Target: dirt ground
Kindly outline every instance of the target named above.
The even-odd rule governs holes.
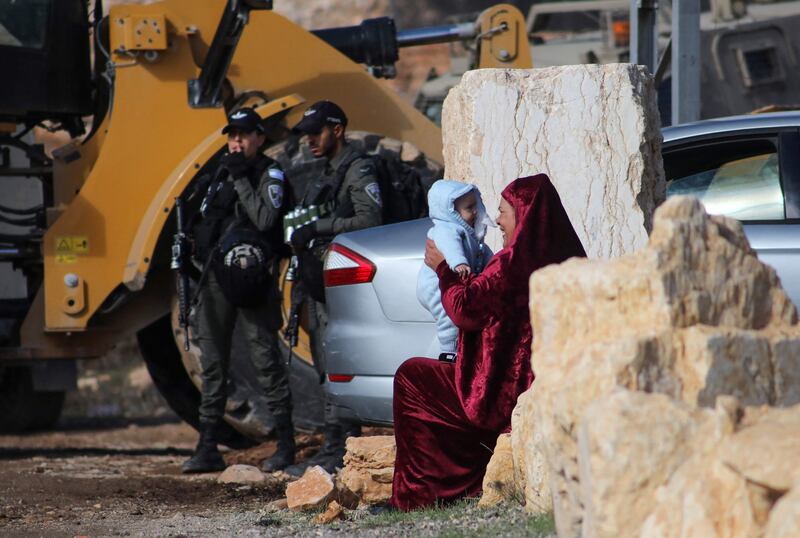
[[[552,518],[530,518],[519,505],[478,510],[473,499],[445,509],[406,514],[371,515],[365,510],[347,511],[346,520],[324,525],[314,524],[314,513],[296,513],[270,506],[271,502],[284,497],[286,477],[280,473],[262,487],[217,484],[217,474],[181,475],[180,463],[190,455],[198,434],[181,422],[97,418],[63,422],[59,430],[18,436],[0,436],[0,536],[88,537],[111,536],[167,536],[174,537],[235,536],[412,537],[513,536],[554,537]],[[257,464],[275,450],[274,441],[246,450],[225,452],[226,462]],[[301,455],[311,456],[319,446],[320,435],[297,435]],[[386,434],[392,430],[374,429],[365,434]]]
[[[24,536],[64,536],[226,534],[245,530],[251,519],[257,531],[257,513],[268,503],[283,496],[284,485],[280,480],[258,489],[216,484],[216,474],[185,476],[180,473],[180,463],[191,454],[197,435],[191,427],[182,423],[153,424],[118,421],[104,424],[93,421],[92,427],[73,426],[50,432],[18,436],[0,436],[0,531],[5,535]],[[274,443],[267,443],[246,451],[228,451],[225,456],[229,463],[256,463],[274,451]],[[318,444],[316,436],[300,436],[298,441],[307,447]],[[249,512],[256,514],[248,520],[234,517]]]
[[[475,500],[444,509],[407,514],[390,513],[375,517],[364,510],[347,511],[346,520],[323,525],[313,523],[314,513],[297,513],[272,507],[270,503],[284,497],[287,475],[277,474],[263,486],[256,487],[217,484],[217,474],[181,475],[179,466],[192,453],[198,434],[174,415],[152,385],[136,353],[124,345],[111,356],[81,367],[78,391],[68,394],[63,417],[52,431],[0,437],[0,536],[92,537],[105,536],[262,536],[411,537],[416,538],[460,536],[553,536],[552,518],[529,518],[519,505],[486,510],[476,508]],[[257,465],[275,451],[275,442],[268,442],[246,450],[225,451],[225,462]],[[321,435],[297,434],[298,459],[311,457],[321,444]],[[365,428],[364,435],[391,435],[392,429]]]

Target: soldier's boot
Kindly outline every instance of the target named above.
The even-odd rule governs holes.
[[[217,447],[219,435],[219,422],[215,421],[211,422],[201,421],[200,426],[200,436],[193,456],[182,464],[182,473],[200,473],[221,471],[225,469],[226,465],[222,456]]]
[[[269,458],[263,461],[261,469],[266,472],[271,472],[283,470],[294,463],[295,459],[295,449],[294,430],[292,420],[290,414],[276,416],[276,425],[275,429],[277,437],[277,448],[275,453]]]
[[[344,428],[339,424],[326,424],[324,430],[325,437],[323,444],[318,452],[310,459],[292,466],[286,468],[285,471],[292,476],[301,476],[308,467],[319,466],[332,474],[339,468],[343,468],[343,458],[346,451],[345,442],[348,437],[355,436],[360,436],[361,432],[360,425],[347,424]]]

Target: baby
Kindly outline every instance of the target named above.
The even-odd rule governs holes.
[[[448,266],[463,278],[472,273],[477,274],[481,272],[492,255],[492,251],[483,243],[487,226],[492,224],[486,213],[479,191],[475,186],[460,182],[445,179],[434,182],[428,194],[428,201],[430,216],[434,224],[428,233],[428,238],[433,240],[443,255]],[[437,333],[442,353],[455,353],[458,331],[443,309],[437,274],[431,269],[423,264],[418,276],[417,291],[418,300],[434,316],[437,326]]]

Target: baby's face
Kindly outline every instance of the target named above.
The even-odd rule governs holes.
[[[468,225],[475,227],[474,226],[478,210],[476,194],[472,191],[455,200],[455,209]]]

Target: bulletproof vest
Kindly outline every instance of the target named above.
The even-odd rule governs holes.
[[[222,175],[222,179],[219,179],[220,173],[210,185],[201,206],[202,217],[195,227],[194,232],[196,258],[202,261],[207,260],[212,251],[219,241],[221,235],[226,228],[230,227],[236,218],[235,206],[238,197],[232,181],[227,181],[227,170]]]
[[[233,226],[252,228],[247,218],[237,218],[236,211],[236,204],[238,200],[238,195],[226,169],[219,167],[207,190],[206,194],[201,205],[202,218],[195,226],[193,231],[195,243],[195,255],[200,261],[205,262],[226,231]],[[248,170],[247,176],[254,188],[258,188],[258,183],[262,174],[274,161],[262,155],[255,162]],[[277,240],[280,241],[281,233],[279,228],[268,235],[268,239],[271,244],[277,231]]]
[[[354,151],[350,156],[340,163],[338,167],[329,175],[322,175],[310,181],[303,196],[302,205],[307,207],[313,205],[320,207],[326,205],[331,207],[335,217],[345,217],[352,216],[354,212],[352,204],[347,203],[343,204],[339,204],[337,199],[339,191],[350,167],[354,161],[365,156]]]

